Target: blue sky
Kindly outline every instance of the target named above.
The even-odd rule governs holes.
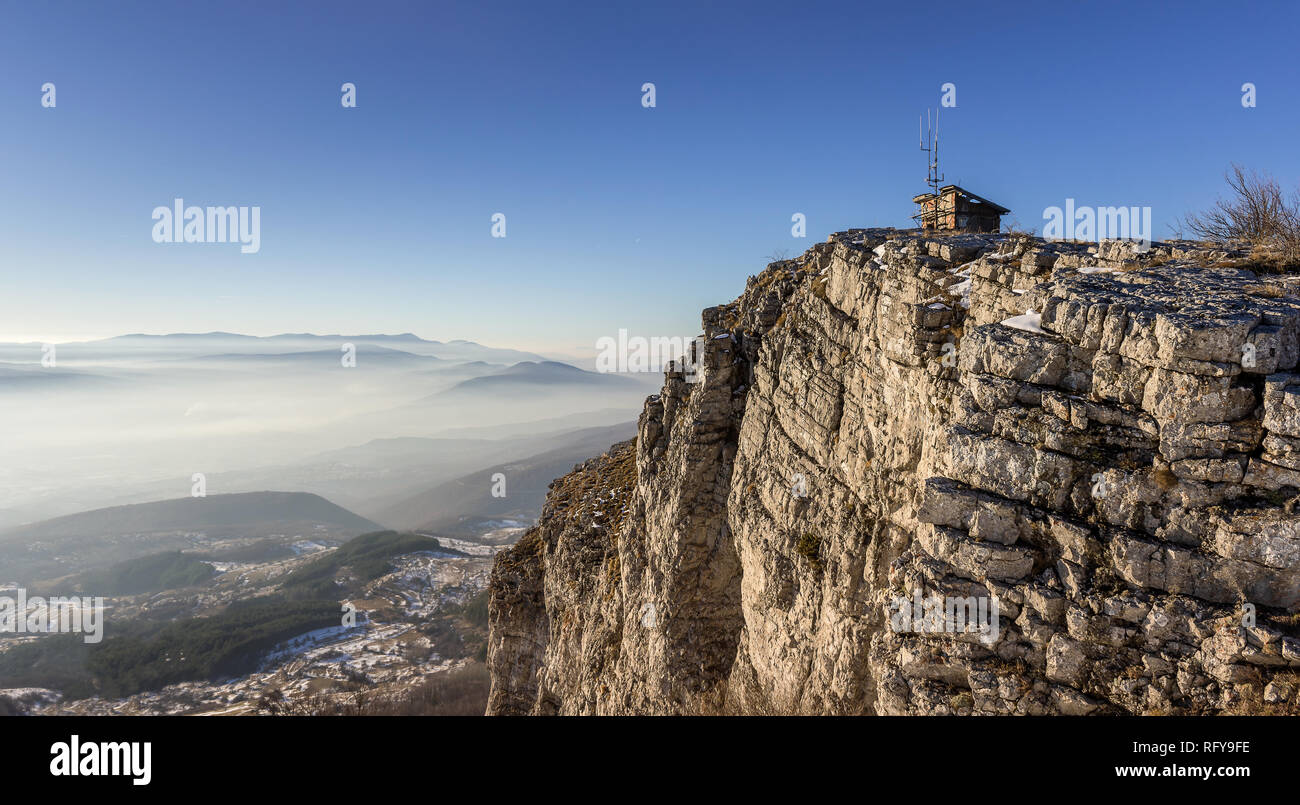
[[[565,353],[588,350],[602,334],[689,335],[698,330],[700,308],[734,299],[775,249],[797,254],[832,231],[858,226],[910,224],[911,196],[924,189],[924,158],[916,146],[917,113],[938,105],[942,83],[957,84],[957,107],[943,110],[943,167],[947,178],[1010,208],[1020,224],[1041,229],[1043,209],[1074,197],[1080,205],[1151,205],[1158,239],[1175,217],[1213,203],[1231,161],[1273,173],[1288,189],[1300,183],[1300,81],[1294,59],[1300,13],[1289,3],[1077,4],[552,3],[23,3],[5,3],[0,38],[0,236],[0,339],[61,340],[141,331],[400,332]],[[262,251],[243,256],[234,245],[155,244],[150,212],[179,196],[196,205],[260,205]],[[357,109],[340,107],[341,83],[357,84]],[[1241,107],[1241,84],[1256,83],[1258,107]],[[791,237],[791,214],[807,216],[808,238]],[[491,215],[507,215],[507,238],[491,238]],[[642,83],[655,82],[657,107],[641,107]],[[57,108],[42,108],[40,86],[57,86]]]

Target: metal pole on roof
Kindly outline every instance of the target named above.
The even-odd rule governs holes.
[[[939,171],[939,157],[938,134],[939,110],[935,109],[933,127],[930,122],[930,108],[926,111],[926,129],[923,135],[920,131],[920,119],[918,118],[920,149],[928,154],[927,161],[927,184],[930,188],[933,199],[933,210],[928,215],[923,208],[920,217],[923,227],[927,218],[932,217],[937,229],[940,216],[940,191],[944,177]]]

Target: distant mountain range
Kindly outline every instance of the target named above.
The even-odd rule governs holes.
[[[450,481],[438,484],[374,513],[375,517],[394,527],[416,529],[430,533],[454,536],[473,536],[486,530],[491,522],[511,519],[530,523],[538,517],[550,482],[572,470],[573,466],[605,451],[610,444],[635,436],[636,426],[633,421],[613,426],[587,429],[573,434],[566,444],[523,458],[488,466]],[[504,497],[495,496],[493,477],[499,472],[504,478]]]
[[[97,509],[20,526],[0,532],[0,581],[26,583],[41,579],[50,579],[155,553],[209,547],[214,541],[231,540],[244,545],[275,537],[281,545],[302,537],[337,542],[364,533],[381,530],[380,526],[314,494],[299,492],[255,492],[175,499]]]
[[[432,355],[423,355],[367,343],[341,342],[333,348],[288,352],[229,352],[195,356],[174,357],[169,360],[203,366],[226,364],[236,368],[242,366],[259,369],[275,366],[297,369],[339,367],[344,355],[341,344],[352,343],[354,348],[350,356],[354,361],[354,368],[362,370],[377,368],[428,371],[443,371],[456,367],[472,367],[465,373],[471,375],[502,368],[498,365],[484,362],[458,363]]]
[[[437,534],[472,537],[497,527],[501,521],[532,522],[538,515],[550,482],[576,465],[636,432],[634,420],[607,426],[536,431],[536,425],[511,434],[483,428],[498,438],[486,439],[473,430],[459,438],[404,438],[375,440],[362,445],[323,452],[299,464],[209,476],[209,483],[227,489],[256,483],[315,489],[367,512],[362,516],[310,491],[242,492],[124,504],[84,511],[0,530],[0,581],[50,579],[164,551],[203,550],[215,540],[249,544],[286,545],[296,539],[321,539],[332,542],[391,527],[419,529]],[[505,497],[493,496],[493,476],[500,471],[505,477]],[[596,411],[588,419],[609,420],[617,411]],[[578,420],[574,416],[543,423],[551,428]]]
[[[638,379],[606,373],[586,371],[565,363],[550,361],[521,362],[502,370],[464,380],[447,390],[424,398],[421,402],[449,402],[486,396],[499,399],[506,396],[545,394],[551,392],[579,392],[586,389],[645,391],[646,384]],[[656,376],[652,381],[657,385],[660,379]]]
[[[582,451],[594,448],[612,422],[620,432],[634,433],[635,424],[626,411],[595,411],[565,420],[546,421],[504,429],[487,428],[452,437],[407,437],[375,440],[359,445],[322,452],[295,463],[252,470],[233,471],[209,475],[210,488],[229,490],[263,489],[272,486],[286,490],[311,491],[389,527],[383,512],[419,493],[481,467],[556,450]],[[579,421],[594,427],[575,428]],[[420,525],[427,520],[418,518],[411,524]]]
[[[41,388],[49,386],[55,387],[75,384],[80,387],[89,383],[112,384],[114,379],[90,372],[66,370],[55,372],[46,370],[38,363],[22,363],[2,362],[0,366],[0,382],[10,388]],[[28,357],[35,362],[39,357],[39,353],[34,352]]]
[[[266,491],[183,498],[102,508],[28,524],[0,532],[0,544],[21,541],[53,541],[83,537],[110,538],[115,536],[183,531],[214,531],[241,536],[254,536],[280,532],[287,525],[320,524],[360,533],[382,529],[378,525],[312,493]]]
[[[422,356],[457,362],[480,361],[502,365],[528,361],[546,361],[544,357],[526,351],[490,347],[466,340],[439,341],[423,339],[413,334],[336,334],[288,333],[270,336],[254,336],[220,331],[207,333],[130,334],[92,341],[62,343],[57,345],[57,356],[62,360],[103,359],[107,357],[136,358],[161,357],[198,357],[223,353],[262,354],[326,351],[337,352],[343,343],[390,348]],[[0,343],[0,361],[31,361],[39,359],[41,344],[36,342]]]
[[[24,426],[5,434],[4,462],[0,462],[0,577],[10,560],[26,567],[85,563],[97,549],[84,544],[91,538],[110,544],[120,536],[210,530],[223,525],[189,500],[166,501],[188,490],[191,472],[204,472],[215,502],[227,494],[269,489],[322,495],[351,515],[375,518],[363,526],[321,514],[331,529],[423,526],[481,516],[535,517],[545,485],[536,486],[536,499],[526,497],[531,482],[523,474],[506,505],[495,499],[455,509],[450,520],[426,509],[390,523],[379,514],[474,470],[560,451],[559,472],[627,436],[604,436],[584,448],[586,436],[573,431],[631,422],[662,381],[658,373],[623,375],[595,372],[519,350],[498,349],[463,340],[438,342],[407,333],[340,335],[288,333],[266,337],[216,332],[155,335],[142,333],[57,345],[57,366],[42,367],[42,344],[0,344],[0,412]],[[263,517],[255,513],[228,522],[249,532],[237,538],[257,538],[266,522],[285,523],[275,533],[312,533],[313,516]],[[137,540],[155,551],[191,548],[182,539]],[[356,366],[340,362],[347,344],[355,347]]]

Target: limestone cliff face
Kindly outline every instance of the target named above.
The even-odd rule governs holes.
[[[641,416],[638,436],[554,483],[539,525],[496,561],[490,611],[491,713],[1170,713],[1296,712],[1300,659],[1300,438],[1300,296],[1293,281],[1244,271],[1240,257],[1187,244],[1161,245],[1142,255],[1124,242],[1089,246],[996,235],[929,236],[892,230],[854,230],[752,276],[740,300],[704,312],[703,369],[693,379],[672,370]],[[899,626],[900,601],[997,601],[997,628],[986,633]]]

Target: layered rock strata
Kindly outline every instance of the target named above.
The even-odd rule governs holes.
[[[646,402],[636,437],[556,481],[538,526],[497,560],[492,581],[489,713],[640,713],[1013,714],[1296,712],[1300,679],[1300,392],[1300,294],[1290,278],[1254,274],[1241,255],[1188,243],[1158,244],[1144,253],[1130,243],[1070,244],[1001,235],[925,235],[912,231],[854,229],[751,277],[738,301],[705,311],[697,374],[669,370],[662,392]],[[902,602],[997,602],[997,628],[974,631],[899,622]]]

